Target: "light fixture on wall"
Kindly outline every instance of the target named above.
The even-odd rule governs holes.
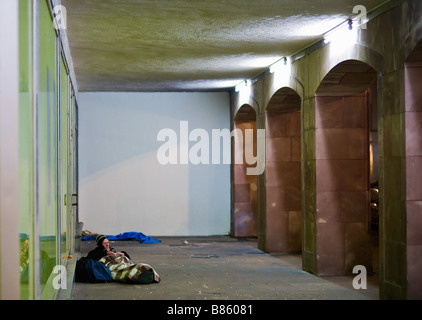
[[[238,94],[238,99],[244,103],[248,103],[250,99],[251,95],[251,84],[250,80],[244,80],[235,86],[235,90]]]
[[[236,92],[240,92],[242,91],[250,85],[250,84],[249,80],[244,80],[235,86],[235,90]]]
[[[352,44],[356,43],[357,37],[357,29],[353,27],[353,19],[349,19],[344,22],[333,29],[324,34],[324,43],[327,44],[332,42],[341,45],[345,45]]]
[[[269,71],[272,73],[279,72],[277,71],[285,70],[287,66],[288,62],[287,57],[284,57],[282,58],[271,65],[270,66]]]
[[[279,60],[270,66],[269,71],[274,74],[274,81],[277,85],[281,85],[286,84],[289,80],[291,73],[291,66],[290,59],[286,57],[284,57]]]

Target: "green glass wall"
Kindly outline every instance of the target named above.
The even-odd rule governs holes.
[[[32,109],[32,62],[31,58],[32,28],[31,1],[19,1],[19,42],[20,50],[19,63],[20,67],[19,100],[19,201],[20,263],[21,284],[20,289],[20,299],[31,299],[33,290],[33,264],[29,263],[33,260],[33,219],[34,213],[33,206],[34,184],[33,179],[34,169],[33,165],[34,161],[32,144],[33,138]]]
[[[54,29],[51,2],[47,0],[19,0],[19,72],[20,76],[19,117],[19,236],[21,245],[20,256],[20,272],[21,276],[20,299],[54,299],[60,289],[68,289],[57,286],[58,273],[53,268],[58,265],[66,266],[69,254],[74,251],[74,208],[72,201],[72,194],[76,193],[75,186],[77,160],[75,156],[75,128],[76,122],[72,117],[75,112],[76,102],[65,54],[61,49],[60,30]]]
[[[71,201],[69,201],[70,210],[69,225],[71,234],[69,235],[73,238],[75,237],[75,233],[76,227],[78,221],[77,216],[77,182],[77,155],[76,151],[77,147],[77,105],[74,92],[75,91],[71,90],[70,97],[70,126],[69,149],[69,190],[69,197],[71,197]],[[71,249],[72,251],[76,248],[72,245]]]
[[[69,233],[68,226],[69,215],[67,202],[68,196],[68,135],[69,127],[68,123],[69,107],[69,90],[68,75],[64,60],[61,57],[60,66],[60,143],[60,151],[61,155],[60,164],[61,162],[60,191],[61,196],[60,203],[60,218],[61,240],[60,248],[62,261],[62,265],[66,261],[69,250],[69,246],[67,234]]]
[[[53,293],[51,292],[52,286],[46,285],[49,278],[55,265],[59,263],[57,252],[57,227],[58,209],[57,178],[57,159],[58,155],[57,144],[57,64],[57,43],[56,34],[47,1],[40,1],[40,35],[39,102],[37,125],[38,163],[38,184],[39,206],[39,226],[41,269],[42,297],[47,298],[51,297]]]

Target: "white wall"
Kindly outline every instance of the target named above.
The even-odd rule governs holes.
[[[84,225],[84,230],[112,235],[128,231],[140,232],[152,236],[177,235],[181,236],[198,235],[215,235],[228,234],[230,230],[230,166],[222,161],[218,164],[160,164],[157,158],[157,152],[166,142],[156,140],[159,130],[170,128],[180,137],[180,121],[188,121],[189,131],[198,128],[204,129],[209,133],[211,146],[211,129],[230,129],[229,93],[79,93],[79,216]],[[190,142],[190,147],[197,142]]]

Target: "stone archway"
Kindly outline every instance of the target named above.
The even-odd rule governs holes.
[[[301,252],[302,240],[301,182],[301,97],[292,89],[284,87],[274,93],[269,102],[266,109],[266,209],[266,251],[274,253]]]
[[[377,129],[373,124],[371,115],[376,114],[376,99],[377,93],[376,82],[377,72],[366,63],[355,60],[348,60],[340,63],[330,70],[319,85],[315,95],[315,186],[316,210],[315,214],[316,238],[316,267],[318,275],[351,275],[355,265],[363,265],[370,275],[374,270],[374,252],[378,247],[378,235],[371,235],[370,186],[377,178],[375,160],[371,163],[370,159],[376,159]]]
[[[246,169],[255,165],[248,164],[245,158],[248,151],[256,154],[257,147],[256,124],[256,111],[249,105],[244,104],[240,107],[235,116],[233,122],[234,142],[233,153],[234,157],[233,170],[233,197],[232,230],[233,237],[257,237],[258,233],[258,199],[257,175],[248,175]],[[253,132],[253,145],[248,145],[247,131]]]

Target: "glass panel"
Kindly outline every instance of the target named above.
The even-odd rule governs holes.
[[[78,156],[78,107],[76,99],[74,95],[72,97],[73,114],[72,112],[73,122],[73,183],[72,181],[73,189],[74,199],[73,208],[73,212],[75,224],[74,234],[73,235],[74,241],[82,236],[82,224],[80,224],[78,210],[78,160],[77,162]],[[78,231],[78,234],[75,232]]]
[[[32,264],[30,263],[32,256],[30,249],[30,243],[33,243],[32,233],[33,225],[33,172],[33,161],[32,142],[33,136],[31,90],[32,86],[31,46],[31,36],[32,32],[31,25],[31,2],[26,0],[19,1],[19,62],[20,68],[19,72],[20,76],[19,111],[19,221],[20,243],[20,268],[21,274],[20,299],[32,299]]]
[[[69,91],[68,78],[68,74],[63,59],[61,59],[61,76],[60,89],[61,93],[60,108],[60,134],[61,162],[61,228],[61,247],[62,263],[64,266],[69,250],[69,246],[67,242],[68,226],[68,206],[64,199],[67,199],[68,181],[68,120],[69,98],[68,89]]]
[[[51,277],[53,268],[58,262],[57,249],[58,245],[57,240],[57,216],[58,207],[57,184],[57,108],[57,99],[56,92],[57,88],[56,57],[56,35],[47,1],[40,1],[40,87],[38,122],[38,180],[39,210],[40,249],[41,267],[41,294],[43,299],[52,299],[55,293],[51,282],[53,277]]]
[[[70,96],[69,117],[69,150],[68,157],[69,179],[69,185],[68,183],[69,191],[68,195],[69,197],[69,226],[70,234],[69,232],[70,247],[70,251],[74,251],[74,243],[75,232],[74,232],[76,225],[75,216],[75,212],[73,204],[73,194],[77,194],[74,188],[75,183],[74,172],[75,159],[74,156],[75,155],[74,148],[74,136],[75,132],[74,123],[74,117],[75,97],[73,93],[73,87],[70,91],[71,97]]]

